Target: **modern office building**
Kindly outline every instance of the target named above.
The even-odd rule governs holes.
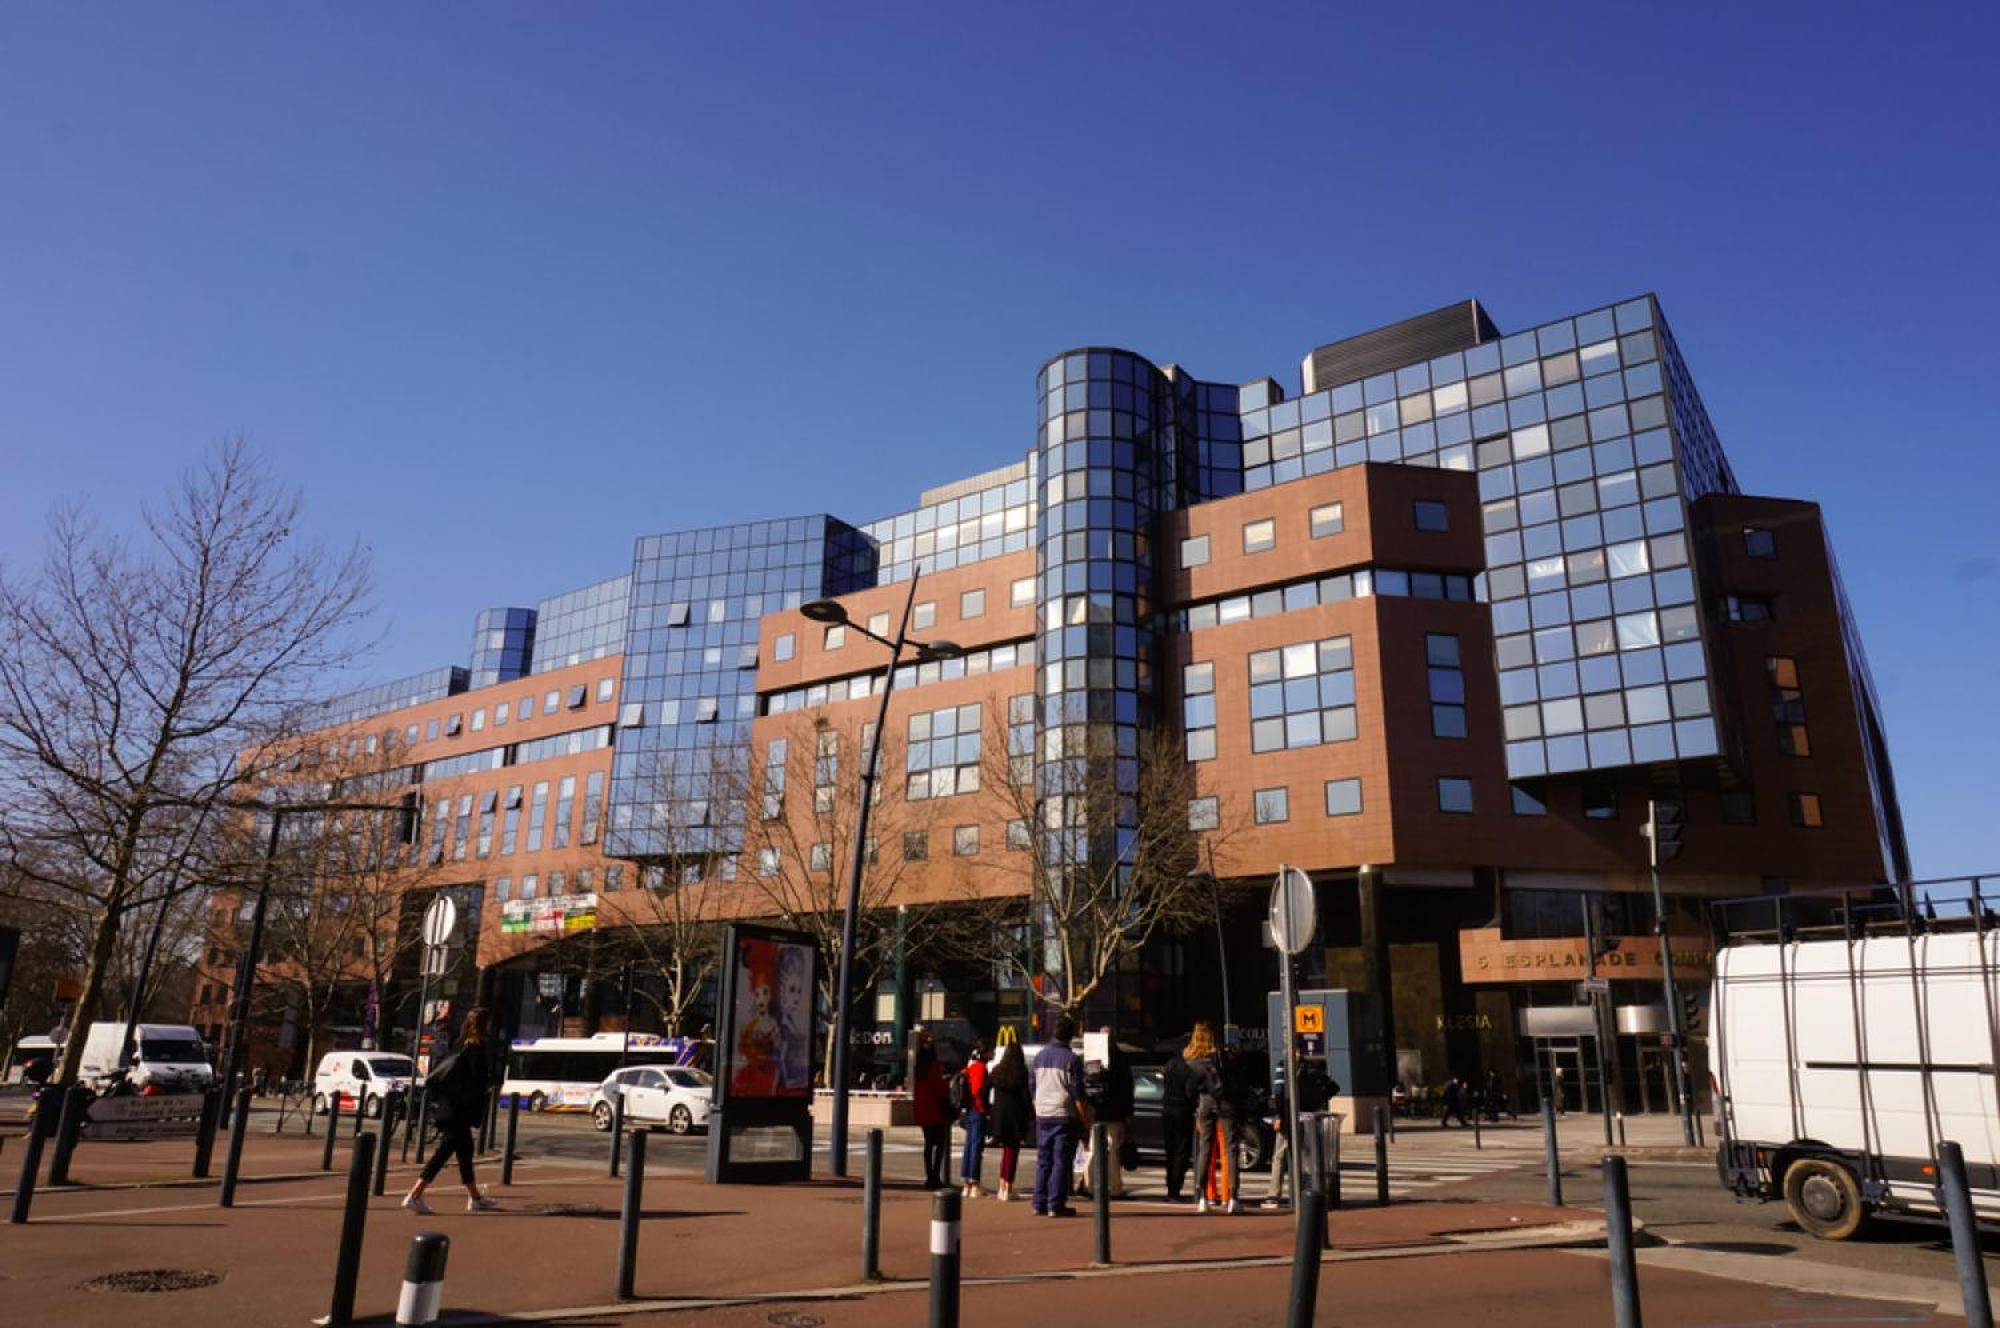
[[[707,916],[769,916],[778,890],[831,902],[848,871],[840,823],[885,684],[887,653],[868,633],[952,642],[948,657],[905,658],[890,696],[868,903],[883,910],[959,905],[1024,891],[1031,818],[1004,785],[1033,788],[1039,817],[1086,751],[1138,788],[1141,762],[1176,762],[1218,891],[1215,924],[1162,937],[1103,984],[1091,1007],[1141,1036],[1219,1015],[1225,992],[1255,1026],[1277,967],[1260,933],[1262,889],[1282,863],[1307,869],[1319,889],[1321,932],[1302,962],[1307,983],[1386,991],[1400,1073],[1420,1083],[1495,1069],[1512,1084],[1560,1066],[1575,1106],[1599,1093],[1592,1040],[1615,1037],[1626,1106],[1662,1106],[1666,1081],[1646,823],[1655,803],[1680,825],[1680,852],[1661,867],[1681,977],[1706,979],[1702,898],[1905,878],[1907,862],[1880,713],[1826,532],[1812,503],[1742,495],[1658,303],[1650,295],[1506,335],[1471,301],[1309,351],[1296,397],[1272,380],[1217,385],[1117,348],[1071,350],[1040,367],[1026,453],[861,525],[815,515],[639,537],[629,570],[537,605],[479,612],[470,662],[328,704],[329,752],[400,741],[398,767],[429,814],[418,854],[427,884],[457,889],[480,921],[471,950],[514,1031],[588,1028],[605,1016],[607,982],[588,955],[660,899],[701,900]],[[980,1029],[1033,1016],[1035,974],[926,956],[921,945],[884,971],[857,1041],[885,1045],[900,1020],[962,1020]],[[1115,871],[1146,816],[1137,796],[1083,799],[1043,820],[1074,835],[1081,861]],[[1577,1003],[1580,978],[1612,979],[1604,1017]],[[832,597],[848,625],[801,608]]]

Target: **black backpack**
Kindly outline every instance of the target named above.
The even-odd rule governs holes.
[[[973,1108],[972,1094],[969,1077],[966,1071],[962,1069],[953,1075],[948,1084],[948,1101],[953,1111],[964,1114]]]

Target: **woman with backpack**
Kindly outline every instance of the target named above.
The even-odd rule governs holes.
[[[1012,1027],[1002,1027],[999,1036],[1001,1051],[988,1076],[988,1122],[992,1140],[1001,1147],[997,1196],[1003,1203],[1012,1199],[1020,1149],[1031,1135],[1033,1127],[1033,1113],[1030,1100],[1030,1077],[1025,1057]]]
[[[938,1059],[935,1044],[927,1031],[919,1029],[917,1036],[917,1046],[912,1069],[911,1089],[914,1122],[921,1128],[923,1136],[924,1188],[929,1191],[943,1188],[950,1141],[950,1121],[946,1085]]]
[[[953,1077],[951,1084],[951,1106],[960,1113],[965,1136],[960,1168],[963,1195],[968,1198],[984,1197],[986,1193],[981,1183],[987,1118],[990,1112],[989,1072],[987,1062],[990,1052],[987,1044],[981,1040],[976,1042],[967,1065]]]
[[[461,1032],[461,1047],[432,1070],[423,1083],[426,1097],[432,1105],[440,1142],[400,1206],[419,1216],[433,1213],[423,1194],[449,1160],[456,1156],[460,1179],[468,1194],[467,1211],[490,1211],[500,1206],[477,1185],[473,1167],[474,1151],[473,1130],[482,1118],[489,1074],[486,1046],[486,1010],[475,1007],[467,1012]]]

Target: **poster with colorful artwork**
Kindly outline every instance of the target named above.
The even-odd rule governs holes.
[[[738,934],[735,939],[733,1025],[729,1030],[730,1070],[727,1092],[731,1098],[808,1098],[811,1088],[814,991],[812,946],[766,936]]]

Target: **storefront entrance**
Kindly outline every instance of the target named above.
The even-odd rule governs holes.
[[[1589,1035],[1533,1037],[1535,1072],[1539,1091],[1557,1103],[1561,1111],[1595,1112],[1601,1109],[1603,1094],[1596,1038]]]

